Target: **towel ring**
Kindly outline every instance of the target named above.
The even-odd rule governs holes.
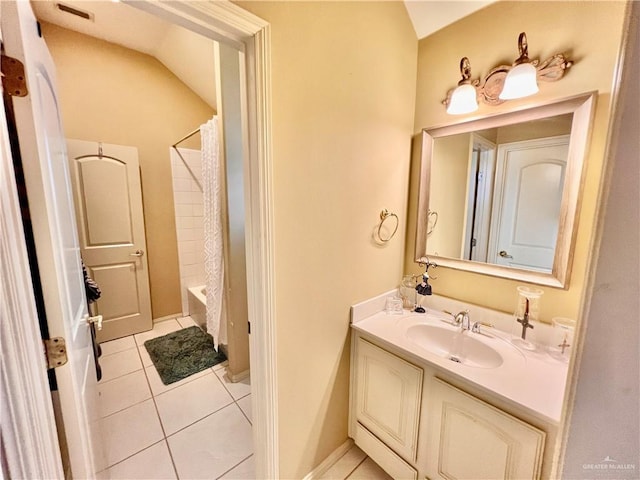
[[[429,210],[427,216],[427,236],[433,233],[438,221],[438,213],[435,211]]]
[[[399,220],[396,214],[388,211],[387,209],[383,209],[380,214],[380,222],[377,229],[377,236],[379,240],[383,243],[390,241],[396,233],[399,225]],[[382,228],[385,222],[391,217],[395,218],[395,226],[392,233],[386,238],[382,238]]]

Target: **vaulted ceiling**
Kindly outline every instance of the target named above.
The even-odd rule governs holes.
[[[179,26],[173,25],[135,8],[117,1],[107,0],[88,1],[84,0],[39,0],[32,3],[35,14],[41,20],[135,50],[154,56],[206,102],[215,109],[216,101],[214,59],[214,42]],[[496,0],[405,0],[405,4],[418,38],[423,38],[445,26],[491,3]],[[80,12],[88,19],[60,8],[59,4]]]

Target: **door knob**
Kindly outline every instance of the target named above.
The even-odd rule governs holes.
[[[505,250],[503,250],[499,252],[499,256],[503,258],[513,258],[512,256],[508,254]]]
[[[140,257],[144,255],[144,251],[140,249],[139,249],[129,255],[132,256]]]

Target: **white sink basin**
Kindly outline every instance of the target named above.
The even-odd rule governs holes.
[[[429,324],[418,324],[409,327],[406,332],[407,339],[416,345],[430,352],[470,367],[485,368],[496,368],[502,365],[503,358],[498,351],[474,337],[474,333],[466,332],[462,333],[459,329],[454,330]]]

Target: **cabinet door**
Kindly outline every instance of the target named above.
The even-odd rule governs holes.
[[[496,479],[539,479],[545,440],[544,432],[436,378],[432,386],[433,402],[428,414],[427,463],[428,479],[464,480]]]
[[[423,370],[358,337],[356,349],[356,380],[355,384],[356,398],[355,404],[357,421],[374,434],[399,455],[411,463],[415,461],[423,376]]]

